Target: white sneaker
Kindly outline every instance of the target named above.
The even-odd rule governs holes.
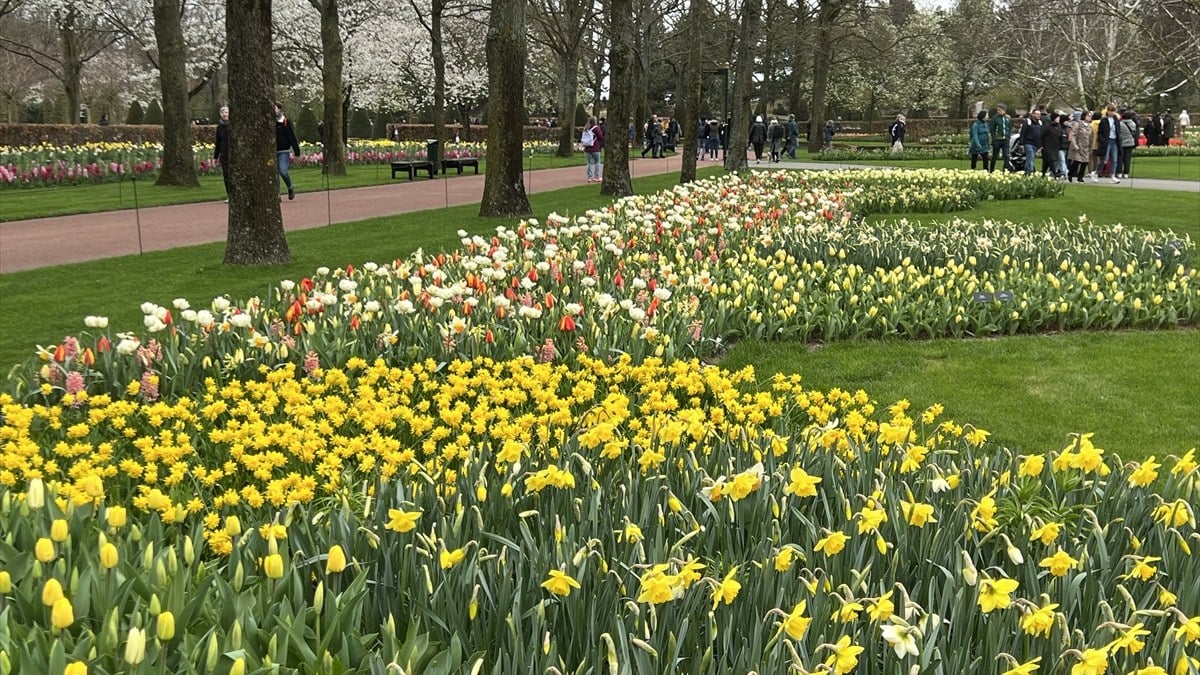
[[[1093,183],[1098,183],[1099,181],[1098,174],[1097,176],[1096,172],[1091,172],[1090,177]]]
[[[1114,184],[1118,184],[1122,181],[1117,177],[1113,177],[1112,180],[1112,181]]]

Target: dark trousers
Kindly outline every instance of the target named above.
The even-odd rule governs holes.
[[[1074,179],[1078,182],[1083,182],[1086,173],[1088,168],[1088,162],[1073,161],[1070,162],[1069,172],[1068,175],[1069,179]]]
[[[991,171],[989,163],[989,153],[985,152],[980,153],[971,153],[971,169],[974,170],[977,168],[977,161],[982,159],[982,165],[985,170]]]
[[[996,162],[1002,155],[1003,159],[1002,169],[1007,171],[1010,167],[1010,161],[1008,139],[1003,140],[997,140],[993,141],[993,150],[990,163],[988,170],[991,172],[995,170]]]
[[[756,161],[761,161],[763,153],[764,147],[764,142],[758,142],[756,143],[752,143],[753,148]]]
[[[1130,171],[1131,158],[1134,149],[1131,145],[1130,147],[1121,147],[1120,154],[1119,167],[1117,173],[1128,175]]]
[[[228,163],[228,161],[220,161],[224,186],[227,197],[230,195],[231,187],[230,173]]]

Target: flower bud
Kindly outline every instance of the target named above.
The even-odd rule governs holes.
[[[145,659],[146,643],[146,635],[144,630],[136,627],[131,627],[128,633],[124,653],[124,660],[129,664],[135,666],[139,664]]]
[[[5,570],[0,572],[0,594],[8,595],[12,590],[12,582],[10,573]]]
[[[245,665],[245,658],[240,657],[235,659],[229,671],[230,675],[244,675],[246,666]]]
[[[151,616],[157,616],[162,612],[161,603],[156,593],[153,593],[151,597],[149,605],[149,612]]]
[[[225,523],[225,532],[231,537],[235,537],[241,534],[242,528],[240,520],[237,516],[231,515],[226,518]]]
[[[322,612],[324,601],[325,590],[322,582],[319,582],[314,594],[313,608],[318,616]]]
[[[118,550],[114,544],[110,543],[104,543],[100,550],[100,561],[102,566],[106,569],[111,569],[119,563],[119,555]]]
[[[336,574],[341,572],[347,567],[347,560],[341,545],[333,545],[329,550],[327,558],[326,574]]]
[[[54,578],[50,578],[44,584],[42,592],[42,604],[48,607],[52,607],[56,601],[64,597],[63,589],[60,582]]]
[[[26,493],[26,502],[29,508],[37,510],[43,508],[45,504],[45,489],[44,484],[41,478],[34,478],[29,481]]]
[[[66,666],[63,672],[63,675],[87,675],[88,672],[87,663],[78,661],[70,663]]]
[[[43,563],[47,563],[54,559],[56,555],[53,544],[49,538],[38,538],[34,548],[35,556],[38,561]]]
[[[54,628],[60,630],[67,628],[74,622],[73,607],[71,601],[64,597],[58,599],[53,605],[51,612],[51,623]]]
[[[266,575],[272,579],[278,579],[282,578],[284,571],[284,566],[282,556],[276,553],[266,556],[263,561],[263,568]]]
[[[166,642],[172,640],[175,634],[175,619],[173,613],[169,611],[163,611],[158,616],[156,622],[156,635],[159,641]]]
[[[212,632],[210,636],[206,650],[206,672],[211,672],[216,669],[220,655],[216,632]],[[236,660],[234,665],[236,666]],[[244,672],[244,664],[243,669]]]
[[[184,561],[187,566],[191,567],[195,560],[195,547],[192,538],[189,536],[184,539],[183,549]]]
[[[66,540],[68,536],[68,525],[66,519],[56,519],[51,523],[50,538],[53,542],[62,542]]]

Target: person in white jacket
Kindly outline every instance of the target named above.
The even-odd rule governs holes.
[[[1186,109],[1182,109],[1178,117],[1178,129],[1181,136],[1190,124],[1190,120]]]

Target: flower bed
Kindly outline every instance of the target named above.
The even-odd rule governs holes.
[[[945,419],[941,407],[880,406],[865,392],[805,390],[798,375],[756,383],[752,370],[729,372],[684,356],[709,353],[729,337],[960,334],[1113,325],[1155,326],[1194,322],[1197,310],[1193,243],[1175,236],[1066,223],[1038,228],[1008,223],[867,225],[851,211],[901,187],[894,174],[866,172],[843,196],[814,186],[846,177],[780,173],[733,176],[619,201],[606,210],[464,238],[460,250],[284,280],[265,298],[144,306],[144,333],[115,333],[100,316],[85,319],[91,335],[64,339],[0,397],[0,666],[20,672],[419,672],[765,672],[1030,673],[1039,665],[1083,672],[1200,673],[1200,536],[1195,525],[1200,476],[1194,449],[1121,466],[1080,433],[1058,452],[996,448],[982,428]],[[1018,196],[1044,189],[1041,179],[966,179],[952,172],[902,172],[917,184],[910,201]]]
[[[879,171],[844,174],[782,172],[704,181],[650,197],[632,197],[573,219],[552,215],[545,227],[533,221],[497,230],[491,238],[463,233],[459,251],[333,270],[323,268],[307,279],[282,281],[264,297],[238,301],[220,296],[194,309],[186,298],[166,306],[144,302],[143,332],[114,329],[101,317],[90,317],[88,332],[46,349],[15,376],[13,391],[30,400],[94,392],[184,395],[210,377],[225,381],[257,377],[260,366],[341,364],[352,357],[409,364],[430,357],[445,360],[532,355],[543,361],[574,360],[581,355],[679,358],[714,355],[730,338],[826,340],[889,336],[926,337],[1007,334],[1069,329],[1171,326],[1194,323],[1200,308],[1192,241],[1171,235],[1061,223],[1036,230],[1011,224],[867,225],[854,217],[847,203],[898,199],[897,183],[905,177],[931,186],[911,195],[936,194],[939,175],[948,190],[961,192],[982,181],[1000,196],[1018,196],[1054,183],[1043,179],[933,170],[924,172]],[[813,189],[813,184],[838,184],[857,175],[865,186],[844,196]]]
[[[29,188],[116,182],[128,177],[149,178],[157,176],[161,164],[162,144],[106,143],[91,143],[72,147],[44,146],[12,148],[0,146],[0,188]],[[413,141],[395,143],[388,141],[354,141],[347,146],[346,161],[348,165],[370,165],[426,157],[426,144]],[[220,164],[212,159],[213,147],[212,143],[200,143],[193,147],[199,175],[220,174]],[[459,143],[447,145],[444,155],[449,158],[464,157],[484,157],[484,143]],[[317,144],[301,144],[301,157],[293,159],[293,165],[304,167],[321,165],[323,158],[322,146]],[[527,153],[552,154],[558,145],[546,142],[525,143]]]

